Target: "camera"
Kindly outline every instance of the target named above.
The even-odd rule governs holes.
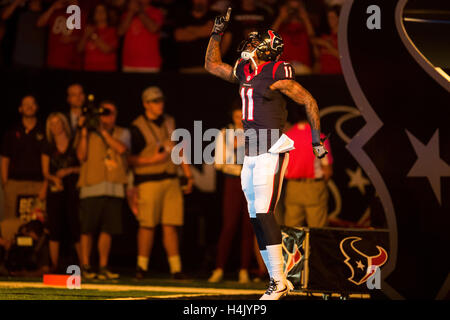
[[[94,102],[94,95],[90,94],[88,97],[88,102],[86,106],[82,108],[82,114],[85,118],[85,122],[84,125],[87,129],[89,131],[95,131],[99,128],[100,122],[100,116],[106,116],[111,114],[111,110],[110,109],[106,109],[101,106],[96,106]]]
[[[48,236],[45,231],[43,223],[37,220],[33,220],[25,224],[21,225],[15,237],[15,241],[8,252],[5,264],[8,271],[36,270],[39,265],[47,259],[41,259],[48,256]]]

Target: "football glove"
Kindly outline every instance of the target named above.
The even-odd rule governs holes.
[[[233,8],[229,7],[225,16],[217,16],[215,19],[213,28],[212,33],[212,35],[223,35],[229,23],[232,9]]]
[[[328,139],[329,135],[327,137],[320,139],[320,143],[312,143],[314,153],[317,158],[322,159],[328,152],[324,146],[323,144],[326,139]]]
[[[326,154],[328,154],[328,152],[322,143],[316,143],[314,144],[313,145],[313,151],[316,157],[320,159],[324,157],[325,157]]]

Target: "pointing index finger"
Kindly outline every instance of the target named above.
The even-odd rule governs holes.
[[[233,8],[229,7],[226,14],[225,20],[228,21],[230,20],[231,13],[232,9]]]

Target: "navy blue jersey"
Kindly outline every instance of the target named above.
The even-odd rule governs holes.
[[[240,83],[239,93],[242,100],[243,124],[246,135],[246,154],[254,155],[254,150],[259,154],[267,152],[276,141],[281,134],[285,125],[287,117],[286,101],[281,93],[277,90],[271,90],[270,87],[276,81],[295,78],[294,69],[289,63],[282,61],[275,62],[270,61],[258,66],[257,70],[251,70],[251,61],[242,60],[237,63],[235,74]],[[249,150],[249,146],[254,149]]]

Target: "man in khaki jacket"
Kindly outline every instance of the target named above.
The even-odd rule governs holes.
[[[143,92],[142,99],[145,112],[136,119],[131,127],[132,147],[129,163],[133,167],[135,184],[138,189],[137,219],[139,223],[137,269],[136,278],[142,279],[147,271],[149,259],[153,243],[155,226],[162,224],[163,242],[168,258],[171,273],[173,278],[179,278],[183,276],[179,250],[178,227],[183,226],[183,198],[179,180],[177,176],[177,168],[171,159],[171,152],[174,145],[170,138],[172,133],[175,129],[174,119],[164,113],[164,97],[160,89],[156,87],[149,87]],[[191,172],[187,164],[182,164],[181,167],[187,180],[184,193],[189,193],[192,188],[193,181]]]
[[[83,127],[80,132],[80,138],[77,148],[77,155],[81,164],[79,183],[80,191],[80,212],[81,234],[82,268],[82,277],[91,279],[97,276],[102,280],[119,278],[119,275],[108,270],[108,261],[111,244],[112,236],[122,232],[122,210],[125,193],[125,185],[128,181],[127,176],[127,167],[126,154],[130,146],[130,134],[128,130],[115,125],[117,109],[113,102],[103,102],[99,105],[104,108],[109,114],[101,116],[99,128],[95,131],[88,132],[87,128]],[[99,259],[99,270],[98,275],[91,269],[89,259],[92,247],[93,234],[100,230],[98,241]]]

